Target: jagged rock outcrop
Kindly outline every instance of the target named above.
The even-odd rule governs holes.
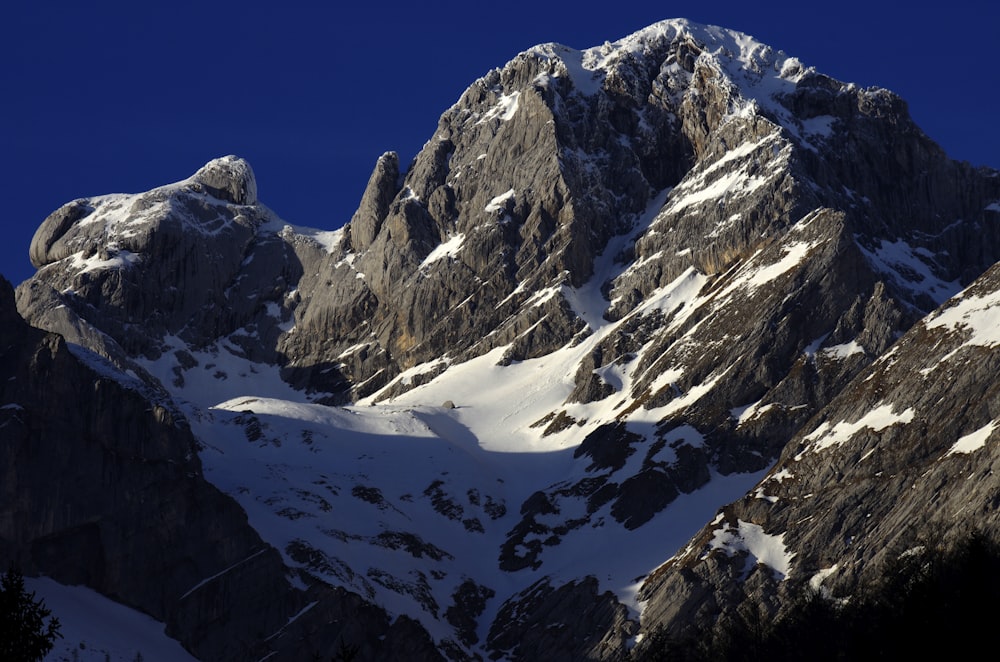
[[[391,203],[399,191],[398,181],[400,176],[398,155],[392,152],[388,152],[380,157],[370,178],[357,211],[353,216],[349,225],[350,229],[349,239],[351,247],[355,252],[362,252],[369,248],[378,234],[389,212]]]
[[[635,623],[629,619],[627,611],[610,592],[598,594],[598,584],[595,578],[588,577],[554,588],[547,579],[540,580],[503,604],[490,630],[487,645],[492,658],[565,661],[589,659],[620,660],[627,658],[628,640],[635,632]]]
[[[229,157],[213,160],[187,180],[136,196],[114,195],[74,201],[53,213],[41,226],[32,242],[31,255],[40,272],[20,288],[19,309],[33,324],[61,334],[134,371],[135,365],[124,362],[123,356],[157,357],[165,348],[165,337],[176,336],[191,346],[200,347],[241,330],[245,351],[260,360],[275,361],[278,326],[289,318],[285,297],[301,276],[302,266],[288,245],[267,229],[275,225],[277,217],[256,202],[256,183],[249,165],[241,159]]]

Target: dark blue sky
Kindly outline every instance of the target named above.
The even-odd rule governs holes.
[[[837,79],[892,89],[906,99],[918,124],[954,158],[1000,168],[1000,128],[997,123],[1000,71],[997,44],[1000,4],[989,0],[955,0],[928,8],[889,9],[891,2],[844,0],[834,3],[718,1],[702,3],[570,2],[366,2],[354,8],[334,8],[334,3],[283,1],[207,2],[39,2],[7,8],[0,24],[0,174],[5,238],[0,244],[0,272],[16,284],[34,272],[27,259],[29,240],[40,222],[61,204],[82,196],[144,190],[187,177],[209,159],[231,153],[246,157],[255,169],[261,200],[292,224],[336,229],[350,218],[377,157],[386,150],[398,151],[405,165],[434,131],[438,117],[472,81],[534,44],[553,40],[580,49],[617,39],[661,19],[680,17],[741,30]]]

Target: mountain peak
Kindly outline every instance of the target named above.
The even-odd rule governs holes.
[[[192,176],[192,181],[200,183],[208,189],[216,197],[238,204],[249,205],[257,203],[257,185],[255,176],[250,165],[246,160],[234,155],[227,155],[210,161]]]

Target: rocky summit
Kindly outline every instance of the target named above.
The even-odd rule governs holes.
[[[534,47],[476,81],[442,116],[430,140],[405,170],[392,151],[379,157],[351,223],[333,232],[292,225],[261,203],[252,166],[234,155],[213,160],[189,178],[144,193],[75,199],[45,218],[29,247],[36,275],[3,295],[0,406],[0,556],[65,584],[82,584],[156,619],[195,657],[207,660],[286,659],[355,655],[357,659],[627,660],[657,653],[652,642],[730,619],[751,604],[778,619],[806,588],[843,602],[875,581],[894,560],[924,544],[977,532],[1000,541],[994,463],[1000,402],[993,384],[999,346],[1000,173],[953,161],[911,121],[904,101],[888,90],[839,82],[743,33],[671,19],[584,52],[553,43]]]

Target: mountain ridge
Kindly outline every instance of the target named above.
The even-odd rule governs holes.
[[[652,547],[659,538],[701,555],[709,528],[695,534],[720,506],[740,500],[825,409],[852,390],[910,329],[1000,259],[1000,234],[990,221],[1000,198],[1000,175],[951,161],[909,120],[904,102],[888,91],[839,83],[743,34],[684,21],[665,21],[616,42],[579,52],[552,43],[530,49],[475,82],[442,116],[436,132],[404,173],[392,152],[379,158],[353,220],[343,230],[325,232],[290,226],[261,204],[250,164],[233,156],[214,160],[189,179],[143,194],[74,200],[43,221],[30,248],[39,273],[17,289],[17,307],[26,320],[92,352],[176,409],[196,433],[206,477],[238,502],[288,566],[414,620],[450,660],[499,655],[513,659],[624,658],[636,634],[730,607],[733,577],[715,553],[691,562],[715,603],[669,597],[698,591],[660,563],[673,552]],[[590,566],[571,560],[581,545],[606,552],[631,544],[641,549],[617,566],[595,553]],[[745,518],[727,515],[729,541],[750,537],[737,522],[759,526],[760,508],[747,505]],[[598,605],[585,633],[572,625],[572,609],[581,602]],[[403,437],[420,450],[397,447]]]

